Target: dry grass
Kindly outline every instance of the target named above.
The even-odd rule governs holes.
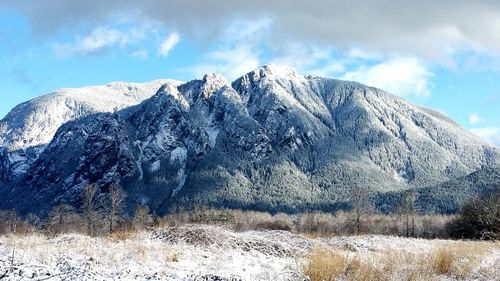
[[[323,249],[314,249],[307,258],[307,264],[304,268],[304,274],[313,281],[320,280],[359,280],[364,281],[415,280],[441,280],[448,278],[455,280],[494,280],[498,271],[490,265],[485,265],[483,261],[485,257],[491,255],[491,251],[498,250],[499,243],[485,242],[443,241],[438,244],[434,244],[436,248],[431,247],[428,251],[418,252],[411,252],[400,250],[389,250],[381,252],[373,251],[363,252],[349,251],[349,249],[341,249],[330,251]]]
[[[456,256],[453,250],[449,247],[442,247],[437,249],[436,249],[432,255],[432,259],[431,264],[432,269],[435,273],[443,275],[450,275],[452,272],[453,267],[455,262]]]
[[[108,237],[113,241],[120,241],[131,240],[137,238],[138,233],[136,231],[122,230],[124,231],[120,231],[109,234]]]
[[[147,232],[122,231],[107,235],[92,238],[78,234],[67,234],[54,237],[39,234],[25,235],[10,235],[0,236],[0,249],[4,254],[4,265],[18,264],[22,261],[29,263],[52,265],[59,259],[75,259],[109,271],[120,272],[131,264],[151,265],[151,269],[139,267],[145,272],[158,269],[161,274],[184,268],[195,259],[201,264],[212,263],[213,268],[218,268],[223,265],[232,265],[232,260],[241,253],[245,260],[253,253],[257,256],[266,253],[266,258],[260,258],[265,265],[274,263],[269,259],[291,262],[286,268],[295,268],[294,260],[303,265],[297,273],[309,276],[310,280],[360,280],[375,281],[398,280],[418,281],[445,280],[498,280],[500,270],[497,265],[500,260],[500,242],[484,242],[410,239],[394,237],[368,236],[320,238],[312,239],[299,235],[282,232],[231,232],[230,228],[221,228],[210,226],[188,226],[184,232],[174,228],[164,232],[171,236],[163,236],[161,231],[153,236]],[[277,239],[288,244],[274,243]],[[178,241],[175,237],[186,238]],[[223,242],[215,243],[216,238]],[[307,249],[313,249],[308,255]],[[12,256],[14,262],[9,262]]]
[[[457,278],[464,279],[471,275],[474,268],[479,268],[484,257],[495,245],[494,243],[486,242],[467,242],[459,241],[437,248],[433,253],[431,259],[431,268],[436,274],[448,276],[452,276]]]
[[[377,266],[369,260],[362,260],[359,258],[355,258],[350,261],[345,274],[347,280],[372,281],[377,281],[390,280],[389,278],[392,271],[384,271],[383,267]]]
[[[317,248],[311,252],[308,258],[308,263],[304,269],[304,273],[309,277],[311,281],[326,281],[337,280],[340,275],[345,271],[347,264],[347,259],[344,254],[336,251],[329,251],[321,248]]]
[[[179,262],[179,253],[175,251],[172,251],[168,249],[164,249],[165,253],[165,260],[167,263],[174,262]]]
[[[378,281],[391,280],[389,278],[393,271],[393,262],[386,262],[376,265],[377,263],[369,258],[358,256],[348,257],[348,253],[343,252],[340,250],[327,250],[320,248],[318,248],[313,250],[308,257],[308,261],[304,268],[304,273],[312,281],[348,280],[371,281]]]

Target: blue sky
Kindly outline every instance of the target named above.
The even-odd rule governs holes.
[[[296,1],[224,1],[220,0],[198,1],[189,0],[151,1],[112,0],[104,1],[74,1],[52,0],[19,2],[0,0],[0,118],[19,103],[62,87],[77,87],[119,81],[142,82],[163,78],[172,78],[186,81],[201,77],[206,72],[220,72],[230,79],[234,79],[263,64],[274,63],[291,65],[301,73],[352,80],[379,87],[416,103],[439,110],[492,143],[500,144],[500,4],[493,4],[489,1],[412,1],[367,0],[363,1],[328,1],[324,0]]]

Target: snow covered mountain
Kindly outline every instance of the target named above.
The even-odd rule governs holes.
[[[4,119],[0,120],[0,150],[5,149],[9,151],[9,166],[12,176],[24,175],[30,165],[38,156],[44,148],[52,139],[59,127],[69,121],[92,114],[119,110],[139,103],[155,94],[162,85],[168,82],[177,85],[182,82],[162,79],[146,83],[132,83],[116,82],[105,85],[80,88],[64,88],[43,96],[38,97],[17,106],[6,115]],[[3,175],[0,171],[0,180]]]
[[[0,202],[0,206],[28,206],[32,210],[46,210],[49,205],[65,202],[76,203],[83,187],[90,183],[99,183],[105,193],[107,184],[118,183],[127,189],[129,204],[146,204],[161,214],[174,206],[205,205],[287,211],[310,209],[332,209],[345,206],[347,196],[352,188],[365,187],[374,192],[386,192],[433,186],[468,174],[479,169],[500,163],[500,151],[467,131],[442,114],[413,104],[378,89],[353,82],[301,75],[287,67],[267,65],[245,75],[231,83],[216,73],[184,84],[167,83],[153,96],[142,103],[119,111],[89,115],[66,123],[60,127],[53,139],[28,166],[25,173],[8,172],[10,163],[0,156],[0,170],[7,174],[10,184],[9,199]]]
[[[116,82],[105,85],[80,88],[64,88],[43,96],[28,101],[17,106],[0,121],[0,146],[13,150],[48,144],[52,139],[56,131],[62,124],[80,117],[99,112],[113,112],[139,103],[155,94],[156,92],[167,80],[157,80],[147,83],[130,83]]]

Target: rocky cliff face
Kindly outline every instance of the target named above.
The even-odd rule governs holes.
[[[18,182],[18,192],[29,192],[40,207],[63,202],[74,202],[82,188],[89,183],[109,184],[118,182],[126,188],[131,203],[146,203],[160,213],[175,205],[205,204],[219,206],[291,211],[305,209],[329,209],[342,207],[350,188],[363,186],[377,193],[432,186],[500,162],[500,152],[437,112],[417,106],[377,89],[353,82],[300,75],[289,67],[265,66],[243,76],[231,83],[219,75],[212,75],[180,85],[170,82],[165,83],[156,94],[142,103],[113,113],[99,113],[70,121],[59,128],[54,138],[26,168],[25,172],[9,176]]]

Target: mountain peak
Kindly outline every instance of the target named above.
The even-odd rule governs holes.
[[[288,65],[274,64],[266,64],[260,68],[261,71],[275,76],[283,77],[298,76],[302,76],[292,67]]]
[[[210,73],[212,74],[208,74],[204,75],[203,80],[203,97],[206,98],[208,97],[221,88],[226,85],[230,85],[230,83],[223,75],[216,73]]]
[[[266,64],[244,75],[250,78],[255,81],[266,78],[269,79],[281,78],[288,79],[301,78],[305,78],[300,74],[292,67],[287,65],[273,64]]]
[[[202,80],[193,80],[180,86],[181,90],[184,94],[184,97],[189,101],[193,101],[198,100],[198,98],[206,99],[208,98],[217,91],[227,85],[231,85],[229,81],[222,75],[217,73],[211,73],[203,76]]]

